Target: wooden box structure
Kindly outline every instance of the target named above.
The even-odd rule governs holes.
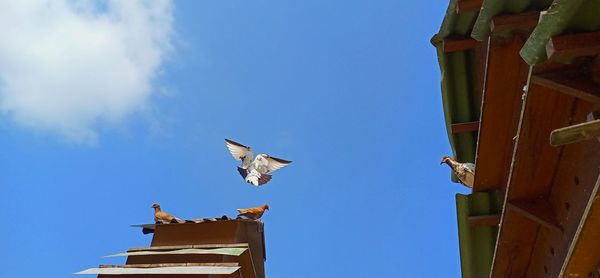
[[[264,224],[259,221],[240,219],[211,219],[192,220],[187,223],[159,224],[151,224],[139,225],[147,233],[153,233],[152,246],[140,248],[131,248],[126,252],[113,255],[128,257],[125,265],[102,265],[98,268],[94,268],[83,271],[77,274],[97,274],[99,278],[119,276],[128,277],[182,277],[194,277],[265,278],[264,262],[266,258],[264,236]]]

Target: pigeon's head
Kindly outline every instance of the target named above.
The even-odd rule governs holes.
[[[440,165],[444,163],[448,163],[449,160],[450,162],[451,158],[448,156],[443,156],[441,161],[440,164]]]
[[[154,209],[159,208],[160,210],[160,205],[155,203],[155,204],[152,205],[152,208],[156,208]]]
[[[263,209],[268,210],[269,210],[269,205],[268,204],[264,204],[262,207]]]

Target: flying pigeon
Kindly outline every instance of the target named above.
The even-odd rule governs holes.
[[[170,214],[165,212],[161,211],[161,208],[159,204],[153,204],[152,207],[155,211],[154,216],[155,223],[159,224],[178,223],[184,223],[185,221]]]
[[[245,181],[258,187],[266,183],[271,180],[273,172],[287,165],[293,161],[276,158],[266,154],[259,154],[255,157],[253,157],[252,149],[246,146],[231,140],[225,139],[227,147],[234,159],[242,161],[241,167],[238,167],[238,171]]]
[[[473,187],[475,171],[475,165],[472,163],[460,163],[456,161],[448,156],[444,156],[439,164],[445,163],[451,167],[454,173],[458,179],[460,183],[470,188]]]
[[[249,219],[256,220],[260,219],[266,210],[269,210],[269,206],[266,204],[263,205],[258,207],[241,209],[237,209],[238,213],[239,213],[237,217],[242,217],[242,216]]]

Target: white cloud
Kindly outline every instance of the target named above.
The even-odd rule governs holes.
[[[70,140],[84,143],[95,142],[97,135],[95,129],[99,123],[115,124],[147,105],[153,90],[152,81],[171,48],[173,13],[172,3],[168,0],[156,1],[102,1],[36,0],[26,1],[0,1],[0,112],[3,117],[9,117],[19,125],[36,130],[60,134]]]

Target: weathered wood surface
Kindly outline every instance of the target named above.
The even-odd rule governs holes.
[[[551,132],[550,139],[550,144],[554,146],[558,146],[575,143],[595,138],[600,136],[600,120],[594,120],[594,121],[582,123],[558,129]]]

